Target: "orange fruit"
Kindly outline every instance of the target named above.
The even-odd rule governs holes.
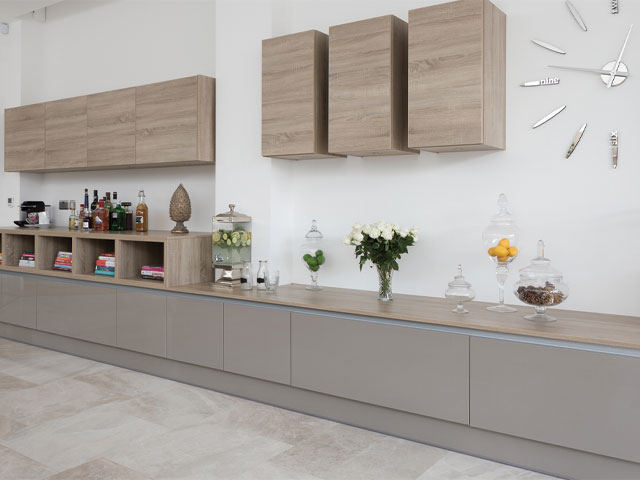
[[[514,257],[518,255],[518,251],[517,247],[513,246],[512,246],[508,248],[509,255],[510,257]]]
[[[509,239],[505,238],[504,238],[500,240],[499,245],[507,249],[510,247],[510,243]]]
[[[509,253],[508,248],[501,245],[499,245],[493,248],[493,249],[496,256],[501,257],[507,257]]]
[[[493,257],[496,256],[495,251],[494,253],[494,248],[492,247],[488,249],[488,254]]]
[[[497,257],[498,262],[507,262],[509,257],[507,256],[501,256]]]

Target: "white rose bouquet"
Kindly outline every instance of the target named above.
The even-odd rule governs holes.
[[[408,247],[413,246],[418,240],[418,232],[415,228],[407,229],[395,224],[388,224],[382,220],[374,224],[363,226],[359,223],[354,224],[351,233],[342,240],[346,246],[355,246],[355,255],[359,260],[360,271],[368,260],[377,267],[380,285],[379,292],[379,299],[383,301],[392,301],[391,283],[393,271],[400,269],[397,262],[403,254],[408,253]]]

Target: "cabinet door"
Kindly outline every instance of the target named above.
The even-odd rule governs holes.
[[[223,370],[223,302],[167,296],[167,357],[176,360]]]
[[[51,280],[37,279],[37,329],[48,332],[112,346],[116,344],[116,289],[102,286]]]
[[[46,111],[45,132],[45,169],[62,169],[83,168],[87,166],[87,97],[85,96],[49,102],[45,104]]]
[[[198,94],[198,76],[163,82],[136,87],[136,164],[168,163],[198,160],[197,144]]]
[[[87,167],[103,167],[135,164],[135,123],[136,119],[135,88],[124,89],[96,94],[88,96],[87,107],[88,136],[87,141]]]
[[[0,275],[1,289],[0,300],[0,322],[36,329],[36,298],[37,280],[26,276]]]
[[[393,16],[389,15],[376,18],[330,27],[329,32],[329,151],[333,153],[348,154],[359,156],[390,155],[412,153],[407,147],[407,23]]]
[[[285,384],[290,384],[290,338],[291,314],[287,311],[268,308],[224,303],[224,370],[248,376]]]
[[[158,356],[166,356],[166,296],[158,293],[149,293],[122,289],[118,289],[117,296],[117,346],[123,348]]]
[[[309,31],[263,40],[262,49],[262,155],[266,156],[293,159],[319,158],[329,156],[327,143],[328,101],[328,36],[315,30]]]
[[[469,336],[319,315],[292,313],[292,385],[298,387],[395,409],[466,424],[469,419]]]
[[[45,167],[45,103],[27,106],[5,109],[5,148],[4,171],[18,171],[41,170]]]
[[[471,338],[471,426],[640,463],[640,358],[584,351],[575,349],[536,345],[502,340]]]

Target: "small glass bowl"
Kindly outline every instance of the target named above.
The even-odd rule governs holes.
[[[475,297],[475,293],[469,282],[467,282],[462,273],[462,269],[461,265],[458,265],[458,275],[455,276],[453,281],[448,283],[448,287],[445,293],[446,298],[456,303],[456,307],[451,311],[458,314],[465,314],[469,312],[464,307],[464,303],[473,300]]]

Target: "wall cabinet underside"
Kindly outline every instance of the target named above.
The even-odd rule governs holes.
[[[22,172],[49,172],[159,166],[212,164],[215,159],[215,79],[203,76],[195,76],[181,79],[14,108],[5,109],[5,171]]]

